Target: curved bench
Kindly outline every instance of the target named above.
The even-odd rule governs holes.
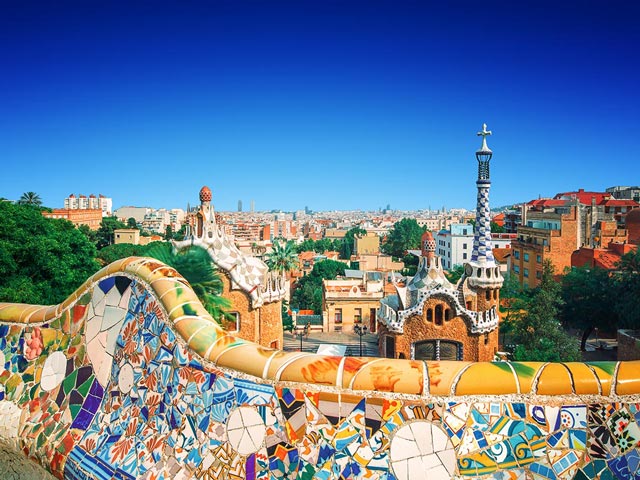
[[[211,319],[185,280],[176,271],[154,259],[132,257],[115,262],[96,273],[63,303],[56,306],[0,304],[0,439],[62,479],[115,478],[245,478],[252,479],[291,478],[309,479],[370,478],[406,480],[424,478],[640,478],[640,362],[547,363],[494,363],[438,362],[325,356],[268,349],[229,335]]]

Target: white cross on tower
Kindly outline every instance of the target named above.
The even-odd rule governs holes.
[[[492,132],[488,130],[487,131],[487,126],[485,122],[483,125],[482,131],[478,132],[477,133],[478,136],[482,136],[482,145],[480,151],[490,151],[490,150],[487,145],[486,141],[486,137],[492,134]]]

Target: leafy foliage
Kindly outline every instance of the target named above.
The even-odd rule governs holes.
[[[640,246],[636,251],[628,253],[622,256],[621,260],[617,266],[618,270],[612,278],[613,284],[613,291],[615,296],[614,311],[617,315],[618,321],[618,326],[621,328],[640,329],[640,310],[638,300],[640,297]]]
[[[562,304],[561,291],[561,285],[553,279],[553,267],[550,261],[546,261],[543,266],[542,278],[540,284],[532,293],[531,297],[527,302],[527,311],[521,320],[515,323],[513,327],[513,334],[514,340],[517,344],[513,355],[515,361],[548,361],[552,362],[577,361],[581,358],[577,340],[563,330],[558,319]]]
[[[324,260],[315,264],[311,272],[306,276],[300,279],[292,296],[291,305],[295,308],[313,310],[315,314],[320,314],[322,310],[322,281],[325,279],[335,279],[339,275],[344,275],[345,264],[341,262],[330,260]]]
[[[616,299],[613,294],[614,284],[613,280],[608,271],[597,267],[593,268],[584,266],[570,270],[562,279],[562,297],[564,303],[562,313],[562,317],[566,325],[583,330],[581,345],[581,350],[585,350],[586,341],[594,328],[607,329],[618,324],[618,317],[616,311]]]
[[[299,260],[295,248],[294,242],[290,240],[283,245],[277,240],[274,240],[272,250],[266,257],[266,262],[270,270],[278,272],[285,273],[297,269],[299,265]]]
[[[22,194],[20,198],[17,202],[20,205],[42,206],[42,201],[40,196],[34,192],[30,191]]]
[[[117,219],[117,217],[114,216],[110,217],[104,217],[101,222],[100,226],[96,233],[96,238],[97,240],[96,245],[99,250],[105,247],[114,243],[114,229],[120,229],[127,228],[125,224]]]
[[[26,205],[19,205],[0,201],[0,301],[36,304],[55,304],[64,300],[87,279],[99,269],[99,265],[95,260],[96,251],[94,246],[80,230],[67,220],[44,218],[39,209]]]
[[[206,250],[199,247],[192,247],[182,253],[178,253],[173,250],[170,244],[163,242],[154,242],[147,252],[148,256],[155,258],[174,268],[187,280],[205,308],[219,324],[224,320],[232,321],[236,319],[227,311],[232,306],[229,300],[220,296],[223,288],[223,284],[214,267]]]
[[[464,272],[464,266],[459,264],[454,266],[451,270],[445,272],[445,274],[448,280],[454,285],[456,285],[462,276]]]
[[[382,251],[397,258],[401,258],[405,256],[407,251],[411,249],[416,249],[420,248],[420,243],[421,237],[426,229],[419,226],[415,219],[404,218],[394,224],[382,246]]]

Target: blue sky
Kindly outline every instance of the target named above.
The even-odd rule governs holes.
[[[60,207],[68,194],[103,194],[113,198],[115,206],[183,207],[196,202],[199,189],[204,183],[212,189],[217,210],[235,210],[240,199],[247,210],[252,199],[258,209],[375,209],[388,205],[400,209],[474,207],[478,131],[484,121],[494,133],[488,144],[493,150],[491,204],[497,206],[580,188],[599,191],[613,185],[640,185],[639,139],[640,119],[638,3],[625,1],[538,2],[314,1],[196,1],[63,2],[5,1],[0,4],[0,196],[16,200],[25,190],[39,193],[47,206]]]

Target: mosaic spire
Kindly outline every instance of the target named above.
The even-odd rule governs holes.
[[[487,145],[487,137],[493,133],[487,129],[487,125],[483,124],[482,130],[476,134],[482,137],[481,147],[476,152],[476,158],[478,162],[478,178],[476,183],[478,191],[477,195],[476,218],[472,256],[467,268],[467,275],[470,279],[470,286],[490,288],[502,286],[502,279],[493,254],[491,236],[491,223],[489,199],[489,192],[491,183],[489,165],[493,153]]]

